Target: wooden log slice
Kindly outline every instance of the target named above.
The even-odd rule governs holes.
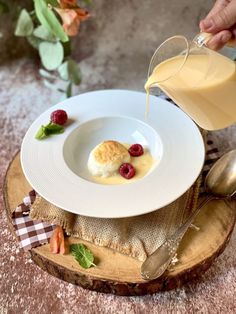
[[[69,243],[81,242],[90,248],[96,258],[97,267],[94,267],[87,270],[82,269],[71,255],[56,255],[50,253],[48,244],[35,248],[30,251],[33,260],[37,265],[50,274],[68,282],[96,291],[121,295],[143,295],[176,288],[191,280],[206,271],[211,265],[217,256],[223,252],[229,240],[234,227],[236,216],[236,210],[235,202],[231,202],[231,207],[227,206],[224,201],[213,201],[204,207],[193,223],[201,229],[198,231],[189,229],[182,241],[178,251],[179,262],[170,269],[165,272],[160,278],[150,281],[144,281],[140,275],[140,269],[141,263],[135,259],[106,248],[97,246],[82,240],[70,237]],[[31,188],[27,182],[22,172],[19,155],[17,154],[10,165],[5,178],[4,193],[5,205],[9,220],[9,224],[12,230],[11,216],[11,212],[21,201]]]

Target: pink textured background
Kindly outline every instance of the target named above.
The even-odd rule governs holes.
[[[234,231],[230,242],[224,253],[218,258],[210,269],[202,278],[174,291],[159,293],[151,296],[137,297],[120,297],[88,291],[64,282],[52,277],[33,264],[28,255],[19,251],[18,246],[9,231],[3,206],[2,194],[1,192],[0,207],[1,215],[0,224],[0,313],[226,313],[236,313],[236,232]],[[75,58],[81,61],[81,68],[84,75],[83,83],[80,87],[80,92],[97,89],[110,88],[124,88],[142,90],[146,75],[148,62],[155,47],[165,38],[176,33],[184,34],[191,38],[198,30],[197,26],[200,17],[205,15],[212,1],[199,0],[191,3],[187,0],[182,0],[178,2],[145,0],[145,4],[142,0],[100,1],[94,1],[93,11],[95,16],[82,28],[80,36],[75,43]],[[11,35],[11,29],[7,23],[8,19],[4,17],[0,22],[5,42],[0,48],[1,57],[0,78],[0,187],[2,185],[6,169],[14,154],[20,147],[23,136],[28,127],[39,114],[58,101],[60,95],[47,89],[43,84],[38,74],[38,68],[36,60],[32,58],[32,52],[24,41],[14,39]],[[236,148],[236,126],[218,132],[214,132],[213,136],[221,151],[225,152]]]

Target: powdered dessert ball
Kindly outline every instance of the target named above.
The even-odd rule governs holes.
[[[107,177],[113,175],[116,171],[117,173],[121,164],[130,162],[130,155],[127,149],[120,143],[116,141],[110,140],[109,141],[105,141],[96,146],[91,152],[89,156],[88,163],[88,168],[92,175],[95,176]]]

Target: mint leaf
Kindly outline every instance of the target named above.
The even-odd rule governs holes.
[[[44,131],[47,136],[54,134],[59,134],[64,132],[64,127],[61,125],[50,123],[49,124],[45,126],[45,131]]]
[[[60,125],[56,124],[54,124],[50,122],[50,123],[45,126],[43,124],[38,131],[35,136],[36,139],[41,140],[48,137],[49,136],[55,134],[60,134],[64,132],[64,127]]]
[[[45,131],[45,126],[42,125],[38,131],[35,136],[36,139],[40,140],[48,136],[46,134]]]
[[[91,267],[92,266],[97,266],[92,262],[94,261],[94,257],[92,253],[89,249],[87,249],[85,245],[81,243],[77,244],[71,244],[70,246],[70,250],[71,254],[75,257],[76,261],[78,261],[81,267],[85,268],[86,269]]]

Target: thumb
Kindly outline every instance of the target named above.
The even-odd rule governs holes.
[[[219,32],[219,31],[228,29],[233,25],[236,23],[236,0],[232,0],[227,6],[218,12],[208,17],[202,21],[201,20],[200,26],[202,31],[213,33]]]

